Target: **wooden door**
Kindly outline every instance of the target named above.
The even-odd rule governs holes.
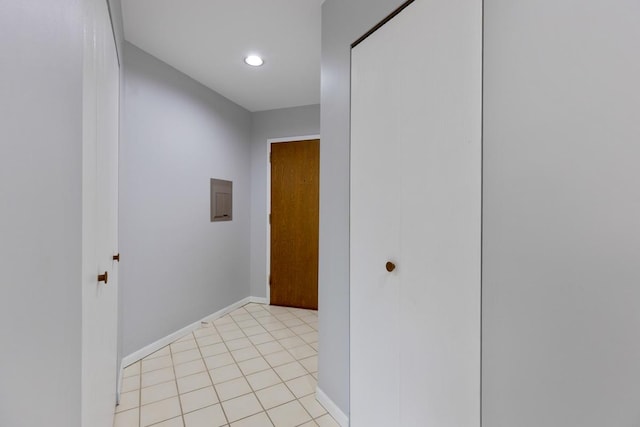
[[[112,258],[118,251],[117,233],[118,195],[119,66],[108,8],[105,0],[91,0],[86,2],[83,98],[83,205],[82,316],[82,393],[81,412],[82,426],[109,427],[113,426],[117,376],[118,263]],[[106,281],[100,281],[97,276],[107,273]]]
[[[270,268],[270,304],[311,309],[318,309],[318,243],[319,209],[319,140],[301,141],[277,143],[271,144],[271,212],[270,221],[271,225],[270,242],[271,251]]]
[[[399,426],[478,427],[480,419],[480,258],[481,131],[481,2],[462,0],[417,0],[352,49],[351,100],[350,334],[350,422],[353,427]],[[387,271],[387,262],[395,263],[395,269]]]

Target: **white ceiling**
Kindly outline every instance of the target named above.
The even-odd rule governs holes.
[[[160,59],[250,111],[258,111],[320,103],[320,60],[321,0],[122,0],[126,40]],[[265,62],[263,66],[255,68],[244,64],[244,57],[252,52],[261,55]]]

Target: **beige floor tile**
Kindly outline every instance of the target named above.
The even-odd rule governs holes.
[[[128,366],[123,369],[123,378],[131,377],[132,376],[139,375],[140,373],[141,361],[139,361],[135,363]]]
[[[205,358],[205,362],[208,369],[213,369],[229,365],[235,363],[234,358],[230,355],[232,354],[227,352]]]
[[[175,370],[176,377],[180,378],[201,372],[206,371],[207,369],[202,359],[200,359],[174,366]]]
[[[237,323],[240,328],[243,329],[250,327],[258,326],[260,325],[252,316],[252,318],[238,322]]]
[[[185,393],[212,385],[212,383],[208,372],[205,372],[176,379],[177,380],[178,389],[181,394]]]
[[[300,425],[299,427],[316,427],[319,425],[314,421],[312,420],[308,422]]]
[[[257,414],[240,420],[231,424],[231,427],[272,427],[273,425],[265,412],[261,412]]]
[[[243,328],[244,333],[248,336],[252,336],[267,333],[267,332],[263,327],[258,325],[259,326],[254,326],[246,328]]]
[[[137,376],[126,377],[128,378],[123,378],[121,385],[121,392],[127,392],[135,390],[138,390],[140,387],[140,376],[136,375]]]
[[[256,358],[244,361],[237,363],[242,372],[245,376],[257,372],[265,370],[270,368],[270,365],[266,361],[266,360],[261,357]]]
[[[284,322],[284,321],[293,319],[297,319],[297,317],[291,313],[287,311],[286,312],[280,313],[279,313],[275,315],[279,320]]]
[[[297,362],[293,362],[288,364],[276,367],[274,369],[278,375],[282,378],[283,381],[287,381],[307,374],[307,372],[302,365]]]
[[[212,345],[206,346],[202,346],[200,347],[200,351],[203,357],[207,357],[228,352],[227,347],[224,343],[217,343]]]
[[[149,355],[144,358],[143,360],[147,360],[152,358],[170,355],[171,354],[169,346],[166,346]]]
[[[315,420],[319,427],[340,427],[340,425],[328,414],[327,414],[320,417]]]
[[[251,393],[223,402],[222,405],[229,421],[233,422],[257,413],[263,411],[261,406],[255,395]]]
[[[294,348],[296,347],[305,345],[305,343],[300,337],[294,336],[296,337],[291,337],[280,340],[279,341],[280,344],[284,347],[288,349]]]
[[[137,408],[140,404],[140,393],[137,389],[133,391],[120,394],[120,399],[119,403],[116,407],[116,412],[122,412],[130,409]]]
[[[270,314],[265,315],[267,316],[258,317],[257,320],[260,324],[264,326],[269,324],[282,323],[276,317]]]
[[[307,358],[311,356],[317,355],[317,351],[311,346],[305,344],[305,345],[298,347],[292,348],[288,350],[296,359],[302,359]]]
[[[221,383],[215,385],[216,390],[221,401],[224,401],[238,397],[242,395],[250,393],[252,390],[248,382],[244,377],[240,377],[233,380]]]
[[[195,339],[193,333],[188,333],[173,342],[181,342],[191,340]]]
[[[218,403],[218,398],[214,390],[213,386],[204,388],[180,395],[180,399],[183,413],[187,413]]]
[[[257,350],[263,355],[274,353],[285,350],[283,346],[281,345],[276,341],[272,341],[270,342],[265,343],[257,345],[256,346]]]
[[[266,332],[258,334],[250,336],[249,335],[249,340],[255,345],[262,344],[268,342],[276,340],[273,336],[265,331]]]
[[[245,337],[237,339],[224,342],[230,351],[236,350],[242,348],[249,347],[253,345],[249,339]]]
[[[143,405],[173,397],[178,395],[178,392],[175,381],[169,381],[145,388],[141,389],[141,404]]]
[[[270,332],[272,336],[278,340],[295,336],[295,335],[290,329],[286,328],[284,329],[272,331]]]
[[[217,329],[219,334],[221,334],[225,332],[237,331],[241,329],[235,322],[231,322],[220,326],[216,326]]]
[[[317,383],[315,379],[310,375],[307,375],[290,380],[286,382],[287,387],[293,392],[296,398],[300,398],[315,393]]]
[[[259,319],[261,318],[270,317],[271,315],[268,311],[264,310],[259,311],[251,312],[251,314],[254,318]]]
[[[174,366],[177,365],[195,360],[201,359],[202,357],[200,351],[197,349],[194,349],[176,353],[172,356]]]
[[[188,341],[178,342],[172,343],[170,346],[172,354],[173,353],[177,353],[179,352],[197,348],[196,341],[193,339]]]
[[[233,364],[234,365],[230,365],[214,369],[209,371],[213,380],[214,384],[222,383],[242,376],[242,372],[240,370],[237,365]]]
[[[170,381],[175,379],[173,367],[170,367],[161,369],[142,374],[142,379],[141,384],[143,388],[158,384],[164,382]]]
[[[114,423],[114,427],[139,427],[139,410],[138,408],[118,413],[115,416]]]
[[[209,335],[197,338],[198,347],[199,346],[205,346],[212,345],[217,343],[221,343],[223,340],[221,336],[216,334],[213,334]]]
[[[274,367],[284,365],[295,361],[295,359],[289,352],[285,351],[274,353],[263,356],[271,366]]]
[[[301,325],[293,327],[290,328],[292,332],[293,332],[298,335],[304,334],[312,332],[315,332],[315,330],[306,324],[301,324]]]
[[[252,317],[248,312],[244,312],[246,313],[236,315],[232,315],[232,317],[234,320],[234,321],[238,323],[243,321],[252,319]]]
[[[301,320],[297,318],[293,318],[293,319],[282,320],[282,323],[286,325],[288,327],[292,329],[294,327],[304,325],[306,324]]]
[[[311,356],[311,357],[299,360],[299,363],[303,365],[308,372],[313,373],[318,371],[318,360],[317,356]]]
[[[246,378],[249,383],[254,391],[260,390],[267,387],[274,385],[281,382],[280,378],[273,369],[266,370],[249,375]]]
[[[212,322],[216,327],[220,325],[222,325],[230,323],[234,323],[233,319],[229,316],[223,316],[223,317],[216,319]]]
[[[193,335],[197,338],[204,337],[204,336],[213,335],[217,334],[217,331],[215,327],[214,327],[209,323],[207,323],[208,326],[204,326],[194,331]]]
[[[233,330],[235,331],[221,332],[220,335],[224,341],[229,341],[245,337],[245,334],[240,330]]]
[[[313,343],[308,344],[317,351],[318,351],[318,347],[319,347],[317,342]]]
[[[245,310],[241,313],[236,313],[238,314],[232,313],[231,312],[231,316],[236,323],[241,322],[244,320],[247,320],[252,318],[250,313],[247,311]]]
[[[282,322],[277,321],[272,323],[266,324],[263,325],[264,329],[270,332],[271,333],[280,330],[288,330],[287,326],[282,323]]]
[[[299,399],[300,402],[310,415],[314,418],[319,417],[327,413],[326,409],[319,403],[314,395],[309,395]]]
[[[185,427],[218,427],[226,425],[227,421],[220,404],[216,404],[190,413],[184,415]]]
[[[180,417],[173,418],[169,420],[164,421],[157,424],[155,424],[151,427],[184,427],[183,419],[182,416],[178,416]]]
[[[297,400],[293,401],[271,409],[267,411],[269,416],[275,425],[279,427],[294,427],[309,421],[311,420],[311,418],[304,408]]]
[[[255,358],[261,355],[255,347],[251,346],[252,347],[248,347],[232,351],[233,357],[235,361],[239,362],[250,359]]]
[[[171,356],[163,356],[147,360],[143,360],[141,370],[143,374],[151,371],[169,367],[171,367],[173,364]]]
[[[141,427],[145,427],[153,424],[173,418],[182,414],[178,397],[173,397],[171,398],[141,406],[140,413],[140,423]]]
[[[267,410],[291,401],[295,399],[295,397],[287,387],[282,383],[280,383],[273,386],[257,391],[256,395],[265,409]]]
[[[315,331],[299,335],[306,343],[316,343],[318,340],[318,333]]]

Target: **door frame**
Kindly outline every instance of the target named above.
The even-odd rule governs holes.
[[[266,183],[267,187],[266,196],[266,213],[265,217],[266,223],[266,271],[267,273],[265,278],[266,294],[266,304],[270,305],[270,287],[269,280],[270,274],[271,254],[270,235],[271,237],[269,216],[271,212],[271,144],[278,143],[303,141],[320,140],[320,134],[311,134],[313,135],[296,136],[292,137],[272,138],[267,139],[267,174]]]

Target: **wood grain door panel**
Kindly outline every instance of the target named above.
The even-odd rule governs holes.
[[[311,309],[317,309],[318,291],[318,248],[319,206],[319,140],[290,142],[271,144],[271,221],[270,304]]]

